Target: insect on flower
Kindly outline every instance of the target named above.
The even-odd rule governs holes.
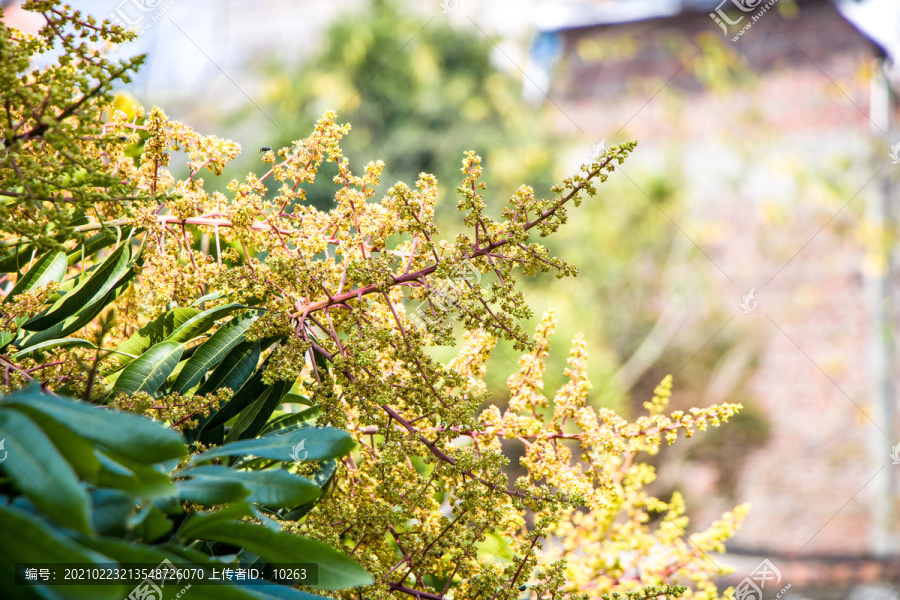
[[[259,149],[260,154],[261,153],[271,151],[271,148],[269,147],[264,146]]]

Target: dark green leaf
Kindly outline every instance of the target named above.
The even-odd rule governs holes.
[[[0,273],[13,273],[17,272],[27,265],[32,259],[35,248],[31,246],[26,246],[21,249],[12,249],[12,251],[7,251],[0,260]]]
[[[124,540],[80,538],[78,540],[82,545],[118,558],[122,565],[137,564],[148,564],[157,565],[168,559],[176,568],[209,568],[216,567],[220,578],[222,567],[236,568],[241,565],[213,561],[205,555],[177,547],[153,547],[133,544]],[[182,596],[183,600],[319,600],[320,597],[283,586],[266,582],[242,585],[235,582],[210,582],[208,574],[204,585],[192,585],[189,591]],[[165,584],[164,590],[174,587],[173,591],[165,592],[164,600],[174,599],[178,592],[189,582],[182,583],[177,581]],[[116,599],[121,600],[125,594]]]
[[[164,341],[153,346],[137,359],[129,364],[117,379],[113,388],[113,393],[124,392],[131,394],[139,392],[153,393],[157,391],[176,368],[180,360],[183,350],[183,344],[172,341]]]
[[[126,521],[129,515],[135,507],[135,496],[121,490],[105,489],[96,489],[91,493],[94,527],[98,534],[119,537],[124,537],[127,531],[126,526]]]
[[[187,452],[183,438],[175,431],[149,418],[125,412],[111,410],[84,402],[54,397],[43,393],[37,385],[29,385],[0,399],[0,405],[31,407],[50,416],[83,437],[126,458],[145,463],[154,463],[183,457]]]
[[[171,531],[173,527],[172,521],[168,519],[164,512],[153,504],[148,504],[143,506],[138,514],[130,518],[128,522],[129,526],[139,538],[149,542],[153,542]]]
[[[223,504],[244,498],[250,494],[250,490],[238,481],[210,478],[181,479],[175,483],[178,492],[179,500],[188,501],[207,506]]]
[[[235,303],[212,308],[197,314],[181,325],[166,338],[167,341],[186,342],[202,334],[211,328],[215,323],[215,321],[236,311],[249,308],[245,305]]]
[[[115,350],[136,357],[144,353],[147,349],[163,340],[179,327],[201,312],[194,308],[177,308],[171,311],[164,313],[141,328],[128,339],[117,346]],[[118,359],[119,368],[129,363],[134,359],[123,356]]]
[[[229,456],[249,455],[287,462],[297,460],[320,460],[340,457],[351,451],[356,443],[347,432],[332,428],[305,428],[289,432],[282,435],[270,434],[264,437],[239,441],[223,445],[192,457],[192,462],[202,461]]]
[[[298,428],[314,426],[316,418],[322,413],[321,408],[316,405],[295,413],[289,413],[283,414],[268,422],[262,431],[260,431],[260,435],[265,435],[269,433],[277,431],[298,429]]]
[[[223,388],[229,388],[237,392],[230,401],[208,416],[199,420],[197,427],[187,433],[188,440],[194,441],[205,430],[211,430],[221,427],[228,421],[253,402],[261,394],[264,387],[262,383],[262,368],[254,374],[260,355],[260,347],[258,342],[242,342],[231,351],[202,385],[196,390],[195,395],[205,395]]]
[[[102,263],[68,293],[57,301],[47,310],[31,318],[22,325],[23,329],[31,331],[42,331],[65,320],[78,312],[85,307],[105,297],[115,286],[128,269],[128,265],[130,258],[130,248],[128,243],[123,243]]]
[[[241,413],[240,417],[234,425],[224,441],[229,442],[256,437],[265,425],[271,415],[281,402],[282,397],[292,387],[289,381],[278,380],[267,388],[253,404]]]
[[[39,403],[27,404],[22,403],[15,406],[17,410],[29,416],[44,432],[80,478],[90,483],[96,483],[100,468],[100,464],[95,454],[95,446],[56,419],[41,411]]]
[[[18,489],[49,518],[59,524],[83,532],[91,531],[90,503],[87,492],[70,465],[39,426],[25,414],[5,406],[0,411],[0,439],[5,440],[6,459],[0,468],[7,474]]]
[[[126,289],[127,285],[134,276],[134,271],[130,270],[116,283],[116,287],[105,296],[100,298],[74,315],[69,317],[47,329],[25,336],[24,330],[19,332],[19,336],[14,343],[20,348],[28,348],[45,341],[64,337],[75,331],[79,330],[90,322],[110,303],[114,300]]]
[[[80,563],[91,564],[116,563],[113,559],[83,547],[36,516],[11,506],[0,504],[0,523],[2,523],[4,543],[0,543],[0,563],[3,567],[4,574],[0,576],[0,598],[21,598],[24,591],[21,586],[16,586],[13,577],[6,575],[16,563],[63,563],[67,564]],[[79,585],[66,588],[65,600],[122,600],[129,592],[128,586],[110,585]],[[6,543],[14,540],[19,543]]]
[[[276,469],[253,471],[239,471],[222,466],[212,465],[197,467],[180,473],[197,479],[221,482],[237,482],[250,490],[251,494],[245,500],[274,508],[290,508],[319,498],[322,494],[321,488],[305,478],[282,469]]]
[[[176,489],[166,474],[159,471],[152,466],[144,463],[129,460],[122,457],[111,456],[99,451],[96,454],[101,466],[97,486],[105,488],[121,489],[141,498],[154,498],[170,496],[174,494]]]
[[[28,272],[19,279],[16,284],[3,301],[4,305],[21,293],[31,291],[53,281],[59,282],[64,277],[67,267],[65,253],[51,251],[40,258]]]
[[[318,583],[315,587],[328,590],[349,588],[373,584],[373,579],[361,566],[343,553],[321,542],[303,537],[287,531],[272,531],[264,526],[243,522],[212,520],[205,520],[206,515],[195,515],[182,526],[182,532],[192,537],[236,545],[249,551],[272,563],[316,563],[318,568]]]
[[[323,497],[325,490],[332,480],[337,470],[338,460],[328,460],[322,462],[318,471],[309,478],[312,482],[323,490]],[[297,520],[309,513],[322,498],[303,504],[286,513],[282,517],[283,520]]]
[[[224,359],[227,354],[243,340],[246,330],[253,323],[253,318],[237,318],[230,321],[218,329],[207,341],[200,345],[193,355],[183,367],[172,387],[173,392],[186,393],[200,382],[207,372]]]

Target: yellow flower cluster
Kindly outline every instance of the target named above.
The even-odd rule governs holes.
[[[283,528],[323,540],[357,558],[378,581],[363,597],[378,600],[402,594],[430,598],[514,600],[521,597],[583,599],[621,593],[627,598],[675,597],[684,591],[674,585],[690,581],[693,595],[716,598],[711,581],[721,570],[708,558],[734,530],[747,510],[740,506],[704,533],[687,536],[683,501],[676,494],[667,504],[643,492],[655,473],[638,456],[656,452],[661,444],[725,422],[741,407],[727,404],[665,415],[673,381],[666,379],[646,406],[648,414],[629,422],[612,411],[591,406],[584,338],[573,339],[564,385],[550,398],[542,383],[555,320],[548,312],[532,337],[519,324],[532,315],[517,284],[517,276],[552,272],[561,277],[577,271],[531,238],[552,235],[567,221],[566,210],[592,195],[635,146],[631,143],[611,148],[540,200],[527,185],[512,192],[499,220],[487,216],[481,160],[473,151],[464,155],[458,207],[467,231],[450,240],[441,240],[434,219],[438,181],[422,173],[413,187],[397,182],[379,201],[375,196],[384,165],[374,161],[354,175],[339,143],[351,129],[327,112],[309,137],[263,155],[268,172],[229,181],[226,194],[206,192],[202,171],[219,176],[240,151],[238,144],[195,132],[156,109],[133,108],[131,116],[113,109],[86,131],[77,148],[97,172],[71,174],[36,191],[85,209],[77,218],[58,225],[60,231],[83,235],[113,226],[140,247],[134,284],[113,302],[116,318],[108,311],[87,327],[99,340],[122,341],[162,312],[204,301],[207,308],[231,302],[253,307],[260,314],[245,335],[260,344],[266,367],[263,383],[290,380],[322,411],[317,424],[347,428],[360,443],[356,451],[342,459],[328,494],[304,520],[283,522]],[[178,394],[115,396],[112,406],[151,415],[182,430],[232,398],[227,389],[205,397]],[[70,377],[69,392],[88,393],[83,373],[117,360],[91,348],[61,349],[51,362],[6,363],[6,386],[20,385],[40,369],[60,378]],[[486,363],[497,340],[509,340],[522,355],[504,403],[487,405]],[[326,161],[336,165],[334,208],[325,212],[305,202],[306,191]],[[14,331],[20,318],[34,314],[54,290],[48,285],[5,306],[4,331]],[[25,238],[53,245],[36,219],[19,209],[0,206],[2,214],[21,221],[10,247]],[[436,360],[428,346],[453,344],[463,330],[464,344],[448,365]],[[188,176],[179,180],[168,171],[173,151],[187,154]],[[14,159],[36,171],[49,150],[35,149]],[[511,448],[520,449],[522,476],[509,482]],[[358,591],[338,591],[332,597],[357,598]],[[651,514],[663,516],[651,531]]]

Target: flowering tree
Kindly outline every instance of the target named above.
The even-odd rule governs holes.
[[[0,166],[0,227],[5,255],[2,349],[6,393],[36,379],[47,393],[78,396],[99,406],[146,414],[183,433],[195,454],[221,460],[230,444],[334,428],[346,431],[358,444],[352,452],[335,451],[316,461],[297,461],[299,442],[274,457],[268,450],[228,464],[236,473],[289,471],[323,490],[314,501],[241,511],[239,523],[273,521],[281,530],[317,540],[357,560],[375,580],[368,588],[326,592],[345,598],[598,598],[624,591],[636,598],[718,596],[711,578],[724,573],[709,553],[720,552],[747,509],[740,507],[705,532],[688,536],[680,496],[663,503],[642,491],[655,475],[639,456],[726,420],[741,407],[727,404],[665,415],[672,382],[667,377],[636,422],[590,406],[584,340],[573,339],[566,382],[551,398],[541,383],[555,320],[551,311],[531,337],[518,323],[529,315],[517,278],[551,272],[559,278],[577,273],[575,267],[552,255],[535,239],[553,235],[566,223],[568,210],[598,196],[598,188],[634,148],[634,142],[606,150],[542,200],[526,185],[512,192],[498,221],[488,216],[480,158],[471,151],[463,156],[458,208],[468,232],[444,241],[433,221],[438,180],[422,173],[413,188],[397,182],[380,201],[374,197],[383,165],[374,161],[355,173],[341,153],[341,140],[351,129],[327,112],[309,136],[263,156],[269,172],[228,183],[228,195],[206,192],[203,175],[219,176],[241,150],[233,142],[199,134],[155,109],[128,117],[112,105],[110,88],[140,61],[112,65],[85,40],[126,41],[131,34],[45,0],[27,3],[48,21],[37,39],[8,28],[0,29],[3,87],[0,119],[10,155]],[[485,362],[498,339],[510,340],[521,354],[519,371],[508,378],[508,405],[486,407]],[[334,207],[325,212],[303,201],[325,162],[336,166]],[[525,476],[508,481],[506,441],[523,445]],[[56,65],[32,70],[30,59],[58,43],[68,52]],[[187,153],[189,173],[180,180],[167,169],[173,152]],[[460,352],[447,365],[432,358],[432,347],[455,345],[461,336]]]

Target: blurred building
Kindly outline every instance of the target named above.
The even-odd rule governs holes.
[[[753,340],[757,351],[733,369],[751,369],[750,392],[771,425],[768,441],[760,448],[749,448],[736,465],[691,461],[677,467],[699,528],[709,523],[736,501],[752,502],[751,516],[727,548],[750,556],[738,561],[746,573],[768,556],[794,585],[899,581],[896,475],[891,446],[899,442],[892,380],[897,373],[893,342],[896,321],[890,299],[898,289],[885,248],[897,243],[892,211],[897,195],[890,181],[898,178],[896,107],[887,80],[897,81],[891,60],[900,48],[900,6],[896,2],[625,0],[543,3],[536,14],[537,37],[531,52],[537,80],[550,81],[547,93],[560,108],[559,127],[607,145],[635,138],[641,144],[622,172],[640,188],[638,172],[672,164],[682,174],[689,217],[672,224],[708,257],[709,277],[718,282],[721,298],[688,298],[695,311],[717,307],[734,316],[721,324]],[[735,480],[733,498],[725,498],[716,482],[726,478]],[[657,211],[648,197],[646,210]]]

